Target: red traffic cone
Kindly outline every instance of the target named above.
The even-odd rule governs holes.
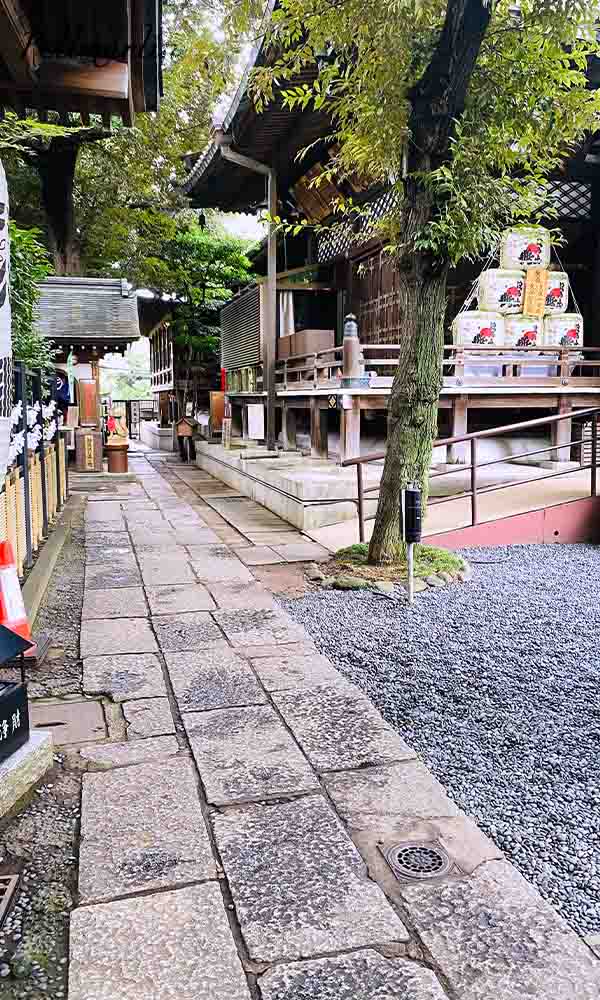
[[[26,658],[36,658],[37,648],[33,640],[24,603],[11,543],[3,540],[0,544],[0,624],[33,644],[24,654]]]

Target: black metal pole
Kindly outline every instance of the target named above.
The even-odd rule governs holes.
[[[56,379],[53,382],[53,398],[57,404],[54,412],[55,433],[54,437],[55,441],[55,452],[56,474],[57,494],[56,498],[57,504],[57,512],[62,508],[61,497],[62,493],[61,488],[60,459],[59,446],[60,448],[60,436],[58,416],[59,412],[56,388]]]
[[[17,362],[16,367],[18,377],[17,382],[17,393],[22,405],[23,450],[21,460],[24,491],[25,524],[26,544],[26,557],[25,564],[28,569],[33,563],[31,519],[31,500],[29,484],[28,445],[27,400],[27,375],[25,363]]]
[[[46,471],[46,462],[44,432],[43,403],[43,388],[41,371],[34,376],[34,381],[35,391],[40,402],[40,408],[39,421],[42,432],[40,440],[41,489],[42,499],[43,531],[44,538],[48,536],[48,511],[47,494]]]
[[[592,416],[591,431],[591,496],[597,496],[597,455],[598,433],[598,414],[595,412]]]
[[[68,500],[69,494],[69,481],[68,458],[68,450],[67,445],[69,434],[68,430],[61,428],[59,431],[61,442],[61,446],[63,447],[65,460],[65,495]]]

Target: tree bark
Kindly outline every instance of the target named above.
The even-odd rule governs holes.
[[[428,474],[437,427],[438,402],[442,384],[444,321],[448,262],[413,250],[414,240],[435,217],[437,206],[419,176],[435,169],[450,159],[453,124],[463,113],[469,84],[493,10],[494,0],[448,0],[445,22],[429,65],[409,95],[411,109],[404,198],[398,241],[401,248],[397,261],[402,330],[399,362],[388,405],[388,442],[377,513],[369,553],[370,562],[393,562],[401,552],[400,498],[402,488],[413,482],[419,484],[426,500],[428,488]]]
[[[79,146],[71,143],[57,143],[53,139],[48,150],[38,155],[35,164],[41,180],[42,199],[47,221],[49,247],[53,256],[56,275],[71,275],[80,273],[79,247],[76,234],[73,195],[74,180]]]

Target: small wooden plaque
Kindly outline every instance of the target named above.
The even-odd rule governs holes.
[[[543,317],[545,310],[548,280],[548,270],[539,268],[532,268],[527,271],[523,309],[523,313],[528,316],[537,317]]]

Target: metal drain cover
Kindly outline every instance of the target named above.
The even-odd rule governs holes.
[[[397,878],[404,880],[424,880],[436,878],[446,875],[452,868],[452,861],[444,849],[437,844],[424,842],[405,842],[388,848],[383,851],[385,857]]]

